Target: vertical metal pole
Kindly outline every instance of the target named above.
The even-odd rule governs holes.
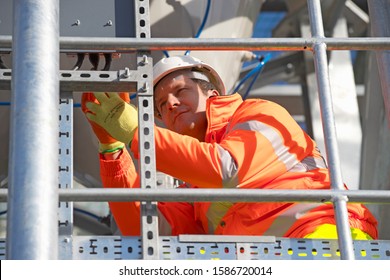
[[[328,69],[326,49],[326,44],[319,41],[314,44],[314,60],[317,79],[322,120],[327,158],[329,162],[329,169],[331,181],[331,187],[335,190],[343,190],[344,186],[341,173],[341,169],[337,141],[335,123],[332,105],[332,100]],[[342,259],[354,259],[352,239],[348,220],[347,203],[347,197],[335,196],[333,203],[335,209],[335,213],[341,258]],[[324,31],[321,10],[320,0],[308,0],[308,7],[312,36],[319,39],[324,38]]]
[[[13,8],[13,69],[10,144],[9,175],[9,210],[7,222],[7,259],[58,259],[58,221],[57,217],[58,207],[58,143],[59,123],[58,119],[59,107],[59,29],[58,24],[59,0],[15,0]]]
[[[139,144],[140,158],[139,162],[141,179],[141,187],[154,189],[157,188],[156,163],[155,158],[154,123],[153,88],[153,62],[149,52],[138,52],[137,57],[137,68],[139,76],[137,90],[138,94],[139,140]],[[159,242],[157,202],[141,202],[141,225],[142,237],[143,259],[159,259]],[[137,16],[136,29],[137,38],[150,38],[149,1],[137,0],[135,7]]]

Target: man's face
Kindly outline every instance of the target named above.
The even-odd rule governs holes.
[[[178,133],[191,136],[203,141],[204,139],[207,127],[207,120],[205,112],[206,106],[206,100],[211,96],[216,94],[211,89],[207,95],[205,95],[196,83],[184,73],[180,71],[169,74],[163,78],[157,85],[154,93],[155,99],[155,106],[165,126],[169,129]]]

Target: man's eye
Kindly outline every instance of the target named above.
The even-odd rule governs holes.
[[[162,102],[161,104],[160,102],[159,108],[158,106],[160,114],[162,114],[165,109],[166,105],[165,107],[166,102]]]
[[[186,88],[182,88],[176,92],[176,96],[179,96],[184,94],[188,91],[187,90]]]

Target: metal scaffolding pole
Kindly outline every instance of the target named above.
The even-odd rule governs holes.
[[[326,43],[316,43],[313,48],[315,66],[317,79],[320,104],[326,151],[329,164],[329,169],[332,189],[337,190],[344,190],[344,185],[341,170],[337,140],[335,122],[333,111],[327,57],[326,50]],[[341,257],[341,259],[354,259],[353,244],[349,226],[347,206],[347,196],[338,196],[333,199],[333,203],[335,210],[335,214]],[[324,31],[322,18],[320,0],[308,0],[308,4],[309,14],[312,36],[316,38],[324,38]]]
[[[58,24],[59,0],[15,0],[13,8],[14,12],[13,39],[12,47],[13,55],[13,66],[9,170],[9,195],[7,225],[7,259],[58,259],[58,222],[57,218],[58,204],[58,145],[59,123],[58,117],[59,111],[59,29]]]
[[[314,45],[320,42],[327,44],[327,50],[390,50],[390,42],[389,38],[377,37],[335,38],[247,38],[243,39],[237,38],[144,38],[122,38],[100,37],[60,37],[60,44],[61,52],[71,52],[75,50],[88,52],[92,50],[106,52],[131,52],[139,50],[146,51],[169,50],[227,51],[239,51],[243,50],[262,51],[312,51]],[[6,52],[11,50],[12,40],[12,36],[0,36],[0,51]]]
[[[59,189],[59,198],[61,202],[68,202],[73,201],[82,202],[99,202],[152,201],[177,202],[192,202],[196,201],[209,202],[224,201],[247,202],[273,202],[277,201],[294,202],[308,202],[323,203],[333,201],[335,196],[348,196],[349,203],[363,203],[390,204],[390,190],[384,190],[312,190],[308,193],[306,190],[264,189],[184,189],[180,188],[174,189],[167,189],[117,188],[108,188],[104,189],[96,188],[89,188],[85,189]],[[7,202],[8,193],[6,189],[0,189],[0,203]]]

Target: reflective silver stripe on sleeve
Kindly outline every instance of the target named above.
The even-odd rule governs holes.
[[[291,172],[305,172],[320,168],[327,168],[326,162],[325,161],[322,157],[318,158],[312,157],[305,157],[301,162],[297,163],[294,167],[289,170]]]
[[[233,127],[231,131],[237,130],[241,130],[254,131],[258,132],[268,139],[274,150],[275,154],[282,163],[284,163],[286,170],[288,170],[295,166],[298,162],[295,154],[290,153],[288,148],[284,144],[284,140],[274,128],[258,121],[250,121],[241,123]]]
[[[301,204],[296,204],[287,209],[286,211],[278,215],[278,216],[273,222],[270,226],[262,235],[266,235],[279,237],[283,237],[284,235],[297,220],[311,210],[319,206],[324,205],[320,203],[303,203]]]
[[[327,168],[325,160],[321,157],[317,158],[313,157],[307,157],[300,162],[297,159],[295,154],[291,154],[288,149],[284,144],[283,138],[272,127],[257,121],[249,121],[244,123],[241,123],[232,128],[232,131],[237,129],[244,130],[252,131],[256,131],[260,133],[268,139],[272,145],[277,156],[285,165],[287,170],[291,172],[305,172],[316,169],[321,168]]]
[[[222,168],[222,180],[223,188],[233,188],[237,187],[238,183],[238,170],[237,165],[235,161],[228,151],[224,149],[219,145],[217,145],[218,151],[220,155]]]

